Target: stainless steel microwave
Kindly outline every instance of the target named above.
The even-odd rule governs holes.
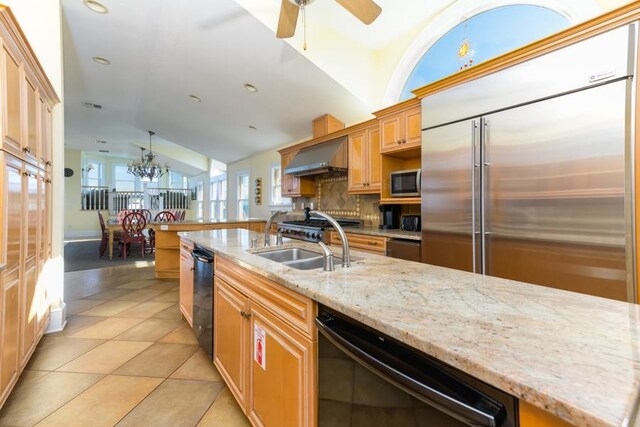
[[[421,177],[421,169],[413,169],[411,170],[406,170],[391,172],[390,175],[390,193],[392,197],[416,197],[421,195],[420,191]]]

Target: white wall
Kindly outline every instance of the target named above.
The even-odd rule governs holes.
[[[228,186],[228,218],[232,219],[237,218],[237,178],[238,174],[244,171],[249,171],[250,185],[250,202],[249,213],[250,217],[259,218],[269,218],[271,211],[283,208],[271,206],[270,183],[270,167],[275,164],[280,164],[280,154],[275,150],[270,150],[232,164],[227,164]],[[256,205],[254,199],[254,183],[256,178],[262,178],[262,205]]]
[[[4,4],[10,7],[20,26],[60,99],[61,103],[54,107],[52,113],[53,117],[52,136],[53,141],[52,160],[52,208],[53,212],[52,223],[52,258],[45,267],[47,273],[40,276],[46,276],[48,293],[52,306],[51,320],[48,331],[54,331],[63,327],[65,322],[63,295],[64,270],[62,257],[63,253],[64,185],[64,110],[62,29],[61,6],[59,0],[2,0]]]

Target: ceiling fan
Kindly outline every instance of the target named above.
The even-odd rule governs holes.
[[[279,38],[291,38],[295,33],[297,20],[299,11],[302,11],[303,21],[305,20],[305,8],[315,0],[282,0],[276,37]],[[381,7],[371,0],[334,0],[357,18],[367,25],[371,24],[381,13]]]

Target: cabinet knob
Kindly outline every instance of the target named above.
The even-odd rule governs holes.
[[[397,144],[401,144],[401,140],[395,141],[397,142]]]
[[[374,241],[369,241],[369,243],[368,241],[369,245],[371,245],[375,246],[379,243]]]
[[[45,163],[46,166],[51,166],[52,164],[53,163],[49,160],[48,159]]]
[[[195,269],[195,267],[191,267],[190,270],[190,271],[194,271]]]
[[[406,139],[403,139],[402,142],[402,144],[405,144],[406,143]]]
[[[31,153],[31,149],[27,146],[26,145],[23,149],[24,152],[27,153]]]
[[[240,313],[243,318],[249,319],[251,317],[251,313],[248,313],[244,311],[241,311]]]
[[[50,183],[52,183],[52,179],[51,178],[47,178],[45,182]]]

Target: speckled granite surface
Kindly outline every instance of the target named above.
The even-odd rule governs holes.
[[[419,232],[403,231],[405,230],[395,229],[383,230],[376,227],[369,227],[365,226],[363,227],[354,227],[344,228],[345,232],[352,233],[368,235],[379,236],[391,238],[398,238],[403,239],[421,241],[421,233]]]
[[[243,230],[215,230],[180,234],[251,270],[379,330],[515,396],[579,426],[615,426],[638,425],[630,419],[637,409],[640,386],[640,306],[422,264],[352,251],[352,268],[344,269],[337,265],[334,272],[296,270],[248,253],[250,236],[261,238],[259,251],[263,251],[261,235]],[[285,239],[285,245],[312,248],[316,245]]]

